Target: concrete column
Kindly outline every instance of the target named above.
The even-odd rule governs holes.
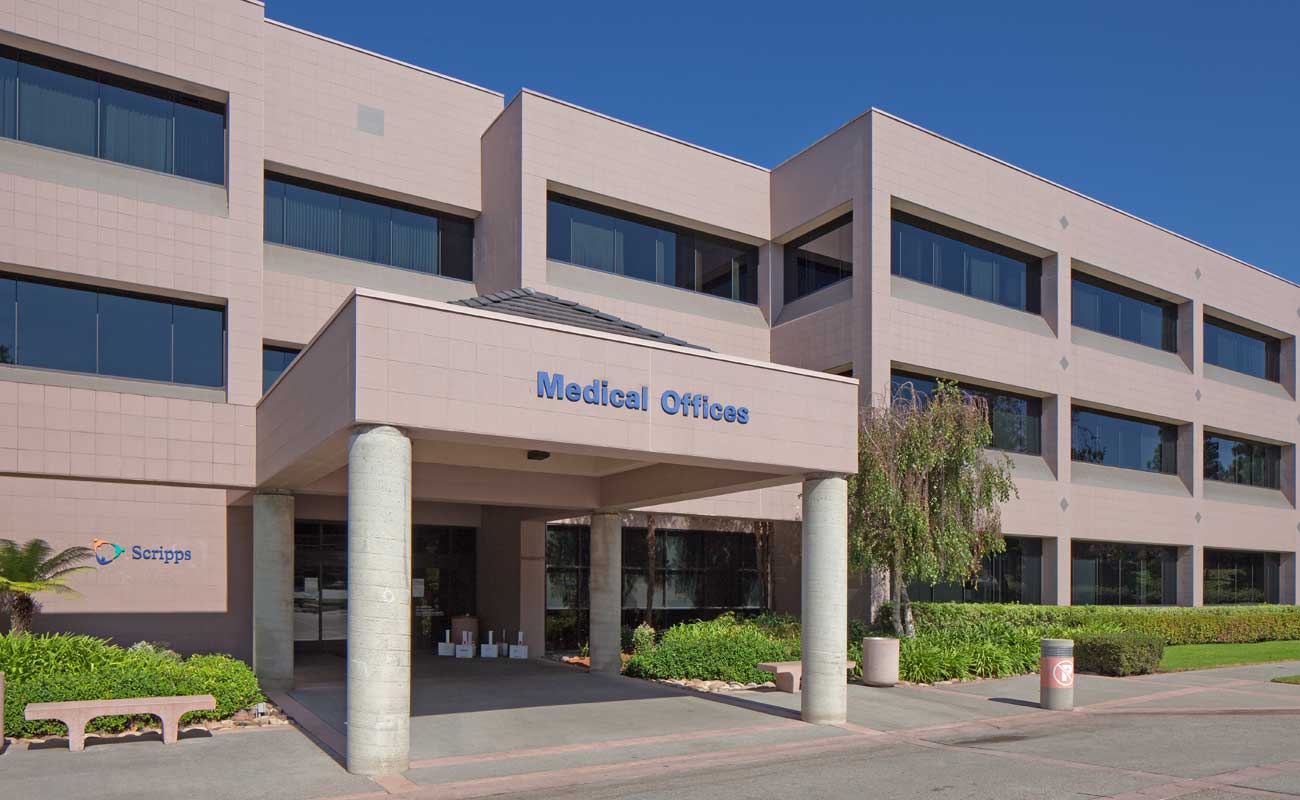
[[[803,481],[802,594],[802,677],[801,714],[803,721],[815,724],[836,724],[846,720],[847,581],[847,481],[841,475],[810,475]]]
[[[1290,605],[1300,605],[1300,553],[1294,552],[1285,552],[1281,554],[1280,573],[1280,595],[1279,600],[1281,604]]]
[[[353,432],[349,446],[348,475],[348,569],[347,770],[362,775],[394,774],[409,768],[411,621],[410,617],[411,547],[411,443],[403,433],[389,426],[360,426]]]
[[[1204,605],[1204,587],[1204,549],[1200,544],[1178,547],[1177,572],[1177,601],[1180,606],[1195,607]]]
[[[253,668],[264,690],[287,691],[293,687],[294,674],[293,594],[294,544],[294,497],[287,492],[259,492],[253,498]]]
[[[1041,565],[1042,571],[1042,591],[1041,604],[1046,605],[1072,605],[1072,541],[1070,537],[1062,535],[1057,537],[1044,539]]]
[[[524,520],[520,526],[519,627],[524,633],[530,657],[539,658],[545,655],[545,595],[546,591],[545,560],[546,524],[541,521]]]
[[[590,633],[589,638],[591,671],[619,673],[621,669],[620,643],[622,578],[621,559],[622,524],[620,513],[598,512],[591,515],[590,542],[589,598]]]

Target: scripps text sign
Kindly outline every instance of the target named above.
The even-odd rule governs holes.
[[[650,390],[648,386],[632,387],[610,387],[607,380],[593,379],[587,383],[569,382],[563,374],[538,370],[537,375],[537,398],[578,403],[649,413],[651,409]],[[742,425],[749,424],[750,410],[746,407],[718,402],[703,394],[666,389],[657,395],[657,405],[662,413]]]

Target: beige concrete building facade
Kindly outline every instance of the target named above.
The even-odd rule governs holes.
[[[97,569],[77,579],[80,597],[50,599],[42,625],[250,657],[269,682],[292,680],[293,648],[353,642],[364,613],[401,594],[414,647],[433,647],[457,612],[541,650],[590,637],[593,649],[616,647],[608,620],[635,621],[648,587],[647,614],[662,623],[719,610],[806,612],[807,572],[844,566],[805,563],[808,507],[825,509],[855,467],[855,407],[942,377],[989,397],[999,447],[1012,458],[1019,495],[1003,512],[1011,549],[987,570],[984,588],[920,589],[970,599],[1191,605],[1297,601],[1300,516],[1296,510],[1296,334],[1300,286],[873,108],[771,170],[524,89],[513,98],[267,19],[260,2],[14,2],[0,14],[0,148],[0,538],[96,547]],[[650,526],[665,532],[658,553],[660,584],[632,557]],[[607,538],[621,528],[623,587],[596,589],[619,549]],[[356,759],[367,771],[395,764],[382,741]],[[848,614],[868,614],[864,580],[848,579]]]

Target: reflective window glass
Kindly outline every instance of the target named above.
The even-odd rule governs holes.
[[[1125,605],[1130,606],[1175,605],[1177,601],[1177,548],[1164,546],[1073,541],[1072,546],[1072,605]]]
[[[108,160],[164,172],[173,172],[173,132],[174,102],[106,83],[100,87],[100,156]]]
[[[95,292],[50,284],[20,281],[18,285],[18,365],[90,373],[97,372],[96,335],[97,296]]]
[[[267,392],[297,355],[300,351],[296,349],[264,346],[262,357],[263,379],[263,392]]]
[[[341,243],[340,254],[345,257],[380,263],[389,263],[391,258],[390,248],[392,235],[392,210],[384,206],[351,197],[341,197]]]
[[[1072,321],[1076,326],[1170,352],[1177,352],[1177,306],[1170,302],[1145,295],[1091,276],[1075,272],[1072,279]]]
[[[963,393],[983,399],[987,407],[992,435],[992,448],[1036,455],[1041,454],[1042,432],[1042,399],[966,384],[958,384]],[[933,378],[895,370],[891,374],[891,390],[895,397],[909,402],[912,391],[922,400],[931,396],[937,388],[937,381]]]
[[[178,98],[174,106],[175,120],[175,174],[215,184],[225,184],[225,114],[223,109],[213,104]]]
[[[285,240],[285,184],[267,177],[264,181],[264,241],[283,244]]]
[[[83,75],[59,71],[25,60],[19,64],[19,103],[18,138],[32,143],[90,156],[96,156],[98,135],[97,108],[99,86],[96,81]]]
[[[17,134],[18,63],[16,59],[5,55],[3,50],[0,50],[0,137],[11,138],[16,138]]]
[[[100,293],[99,298],[99,374],[159,381],[170,381],[172,377],[172,308],[170,304],[126,296]]]
[[[982,558],[979,576],[967,585],[959,585],[948,583],[931,586],[914,581],[907,586],[910,600],[922,602],[974,602],[1039,604],[1042,600],[1042,539],[1007,536],[1005,540],[1006,551]]]
[[[852,273],[852,215],[848,214],[787,243],[784,248],[785,280],[785,301],[789,302],[850,277]]]
[[[1204,362],[1274,382],[1280,381],[1280,341],[1276,338],[1207,316],[1204,321]]]
[[[393,252],[392,265],[400,268],[435,275],[438,271],[438,219],[434,217],[394,208],[392,212],[392,248]]]
[[[339,254],[340,224],[340,197],[317,189],[295,184],[285,184],[285,219],[284,244],[328,254]]]
[[[16,282],[12,279],[0,277],[0,364],[16,364],[16,338],[17,334],[16,325]]]
[[[1205,432],[1204,437],[1203,466],[1205,479],[1273,489],[1280,488],[1281,446],[1256,442]]]
[[[439,258],[440,274],[446,277],[468,280],[473,280],[473,225],[471,221],[449,217],[439,218],[439,231],[440,251]]]
[[[1072,459],[1080,462],[1169,474],[1177,474],[1177,426],[1077,407],[1072,409]]]
[[[1206,605],[1280,603],[1280,592],[1281,559],[1279,553],[1225,550],[1205,548],[1203,562],[1203,579],[1204,601]]]
[[[224,385],[225,371],[224,353],[225,345],[224,312],[220,309],[181,305],[173,306],[173,342],[174,382],[201,386],[218,387]]]
[[[902,212],[893,212],[892,224],[891,270],[892,274],[1019,310],[1039,313],[1041,306],[1041,259],[972,236]]]

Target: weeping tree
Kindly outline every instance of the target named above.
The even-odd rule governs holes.
[[[44,539],[32,539],[21,545],[6,539],[0,539],[0,612],[7,612],[10,620],[10,633],[20,633],[28,631],[40,605],[33,595],[40,593],[74,595],[78,594],[66,583],[71,574],[93,568],[82,564],[92,558],[93,552],[87,547],[71,547],[56,553]]]
[[[978,579],[982,558],[1006,549],[1001,534],[1000,505],[1017,492],[1010,478],[1011,462],[1005,455],[987,451],[993,439],[985,399],[961,392],[955,383],[940,381],[936,390],[927,396],[906,383],[892,393],[889,402],[862,408],[859,423],[859,469],[849,484],[849,567],[863,574],[887,572],[894,630],[903,638],[915,635],[907,589],[908,581],[972,583]]]

